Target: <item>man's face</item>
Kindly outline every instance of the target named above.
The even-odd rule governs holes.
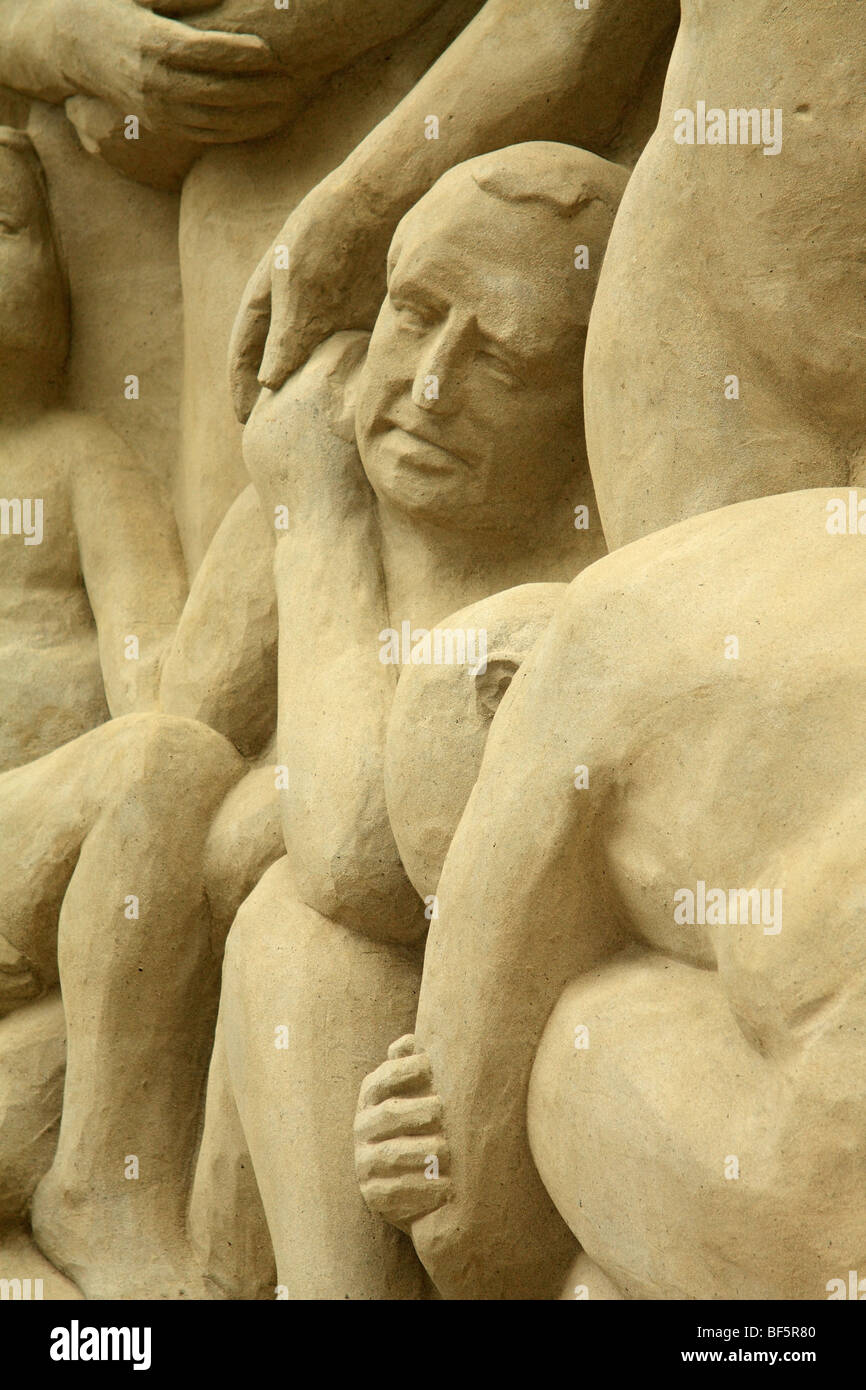
[[[0,145],[0,350],[6,358],[22,353],[29,357],[36,351],[42,355],[57,346],[58,335],[65,335],[65,313],[62,287],[42,194],[27,157],[13,149]]]
[[[395,238],[388,292],[373,333],[359,388],[356,435],[364,467],[376,495],[408,513],[463,530],[515,530],[562,492],[582,451],[581,379],[587,309],[576,294],[569,229],[542,207],[516,208],[454,184],[425,198],[403,223]]]

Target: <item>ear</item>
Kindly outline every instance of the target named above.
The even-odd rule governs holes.
[[[473,676],[479,710],[485,718],[493,718],[503,697],[520,665],[518,661],[511,657],[498,657],[488,661],[485,670]]]

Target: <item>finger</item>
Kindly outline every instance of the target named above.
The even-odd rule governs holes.
[[[280,327],[275,327],[273,319],[263,355],[259,378],[262,385],[266,385],[272,390],[278,390],[292,373],[300,368],[308,359],[317,346],[329,336],[333,326],[328,319],[314,315],[301,319],[299,311],[299,298],[292,294],[293,307],[284,317],[284,321]]]
[[[256,35],[229,33],[194,29],[184,24],[154,16],[148,24],[152,31],[145,36],[142,45],[143,52],[171,68],[202,72],[235,71],[253,72],[276,69],[275,60],[267,44]]]
[[[361,1108],[377,1104],[393,1096],[410,1092],[432,1091],[432,1080],[429,1059],[422,1054],[386,1062],[365,1078],[361,1088],[359,1103]]]
[[[262,358],[259,374],[259,381],[273,390],[278,390],[292,372],[307,360],[313,348],[329,335],[326,330],[309,342],[309,350],[299,354],[296,340],[299,320],[301,298],[290,268],[275,276],[272,288],[272,310],[270,327]]]
[[[354,1123],[354,1132],[357,1139],[368,1142],[377,1142],[403,1135],[410,1136],[425,1132],[430,1133],[442,1127],[442,1107],[438,1096],[427,1095],[413,1098],[392,1097],[375,1106],[358,1109]]]
[[[285,106],[292,92],[291,82],[283,74],[261,73],[256,74],[242,73],[216,76],[180,72],[157,64],[148,73],[143,85],[145,94],[163,98],[167,107],[181,111],[185,105],[204,108],[251,109],[261,106],[278,103]]]
[[[403,1178],[395,1180],[387,1179],[372,1179],[361,1184],[362,1197],[370,1210],[395,1225],[408,1225],[442,1205],[449,1199],[451,1189],[449,1183],[425,1183],[423,1178]]]
[[[210,133],[217,135],[229,133],[236,139],[253,134],[259,126],[268,127],[279,121],[283,106],[279,103],[273,102],[249,109],[191,105],[183,105],[155,112],[157,120],[171,119],[171,126],[200,132],[203,137]]]
[[[377,1177],[390,1178],[407,1175],[421,1175],[424,1181],[433,1184],[448,1170],[450,1154],[443,1138],[429,1135],[367,1144],[359,1144],[355,1151],[355,1164],[358,1180],[363,1182]],[[437,1176],[425,1176],[432,1168],[432,1159],[437,1163]]]
[[[229,382],[233,405],[237,418],[244,424],[248,418],[259,395],[258,372],[270,323],[271,307],[271,282],[270,273],[273,254],[271,249],[260,262],[247,285],[233,326],[229,347]]]
[[[389,1060],[393,1060],[401,1057],[413,1055],[416,1051],[415,1040],[414,1035],[408,1034],[402,1036],[389,1046],[387,1055]]]

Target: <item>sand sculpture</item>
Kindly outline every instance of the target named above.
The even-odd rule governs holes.
[[[796,11],[777,0],[711,9],[700,0],[445,0],[293,0],[4,0],[0,7],[0,896],[0,1279],[40,1278],[53,1299],[816,1299],[862,1262],[862,870],[864,322],[862,129],[866,28],[857,0]]]

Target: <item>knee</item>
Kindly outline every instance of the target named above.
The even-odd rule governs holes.
[[[236,914],[227,938],[223,970],[224,988],[230,989],[241,984],[251,961],[260,960],[263,952],[268,952],[275,941],[285,938],[285,916],[294,897],[294,884],[287,857],[283,856],[266,871],[257,885],[241,905]]]
[[[194,805],[201,809],[215,808],[244,772],[247,765],[229,741],[205,725],[193,720],[161,714],[131,715],[117,722],[116,741],[120,745],[118,753],[123,771],[118,790],[124,796],[134,787],[137,800],[151,798],[164,805],[173,798],[182,798],[184,806]]]
[[[211,824],[205,848],[204,867],[206,889],[211,908],[224,936],[240,906],[254,891],[268,869],[285,854],[278,799],[271,768],[258,768],[245,774],[224,799]]]

